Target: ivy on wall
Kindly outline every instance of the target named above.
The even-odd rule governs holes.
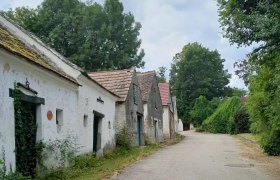
[[[41,144],[36,144],[36,135],[37,131],[36,118],[36,105],[31,103],[26,102],[19,100],[22,94],[20,90],[15,89],[13,95],[14,100],[15,120],[15,140],[16,168],[17,172],[21,172],[24,176],[28,176],[35,177],[36,171],[37,157],[40,157],[41,152],[43,148]]]

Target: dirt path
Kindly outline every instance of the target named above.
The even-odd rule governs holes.
[[[261,148],[254,137],[252,135],[248,134],[242,134],[235,136],[239,141],[239,145],[241,150],[241,156],[249,161],[253,162],[253,163],[261,169],[263,169],[272,176],[276,179],[280,179],[280,156],[269,156],[263,153],[262,149]]]
[[[183,132],[186,137],[183,141],[175,145],[167,147],[157,152],[146,159],[136,162],[118,174],[112,177],[112,179],[146,180],[167,179],[178,180],[183,179],[192,180],[225,180],[223,179],[232,180],[265,180],[276,179],[264,169],[253,161],[241,155],[243,151],[239,140],[228,135],[206,134],[191,132]]]

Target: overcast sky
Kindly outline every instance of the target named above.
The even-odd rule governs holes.
[[[234,75],[234,71],[233,64],[235,61],[242,60],[251,49],[249,48],[239,48],[230,45],[227,39],[222,38],[222,32],[219,26],[216,0],[121,0],[124,6],[126,12],[131,11],[135,18],[134,19],[142,24],[142,28],[140,32],[140,37],[142,40],[142,47],[145,51],[145,55],[144,60],[146,63],[144,70],[157,70],[159,66],[164,66],[169,69],[173,56],[178,52],[181,52],[184,45],[197,41],[211,50],[217,49],[218,51],[225,60],[224,66],[233,75],[229,86],[243,88],[245,87],[243,81]],[[0,0],[0,9],[4,10],[21,6],[37,7],[43,0]],[[103,3],[105,0],[97,0],[97,2]]]

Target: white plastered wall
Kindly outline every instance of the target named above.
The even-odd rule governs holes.
[[[117,98],[97,85],[91,82],[83,76],[79,77],[79,82],[83,85],[79,89],[78,97],[79,101],[78,112],[78,123],[77,128],[79,128],[79,137],[83,137],[79,140],[81,149],[79,153],[87,153],[93,151],[93,127],[94,115],[93,110],[104,115],[104,118],[101,119],[99,126],[99,132],[101,132],[101,149],[97,153],[102,156],[104,150],[116,147],[115,146],[115,102]],[[85,114],[88,118],[87,126],[84,126],[84,118]],[[105,103],[96,100],[99,98]]]
[[[169,111],[168,106],[163,106],[163,130],[164,138],[170,138],[170,131],[169,116]]]
[[[37,140],[52,140],[65,138],[69,136],[75,137],[77,135],[75,125],[77,118],[77,85],[74,84],[63,79],[52,73],[47,72],[42,68],[32,65],[24,60],[4,51],[0,50],[0,74],[1,72],[0,81],[0,124],[0,149],[5,151],[5,156],[6,166],[15,169],[15,156],[14,149],[15,151],[14,116],[14,111],[13,98],[9,97],[9,88],[14,89],[14,83],[19,82],[23,84],[28,80],[30,84],[30,87],[38,92],[38,97],[45,98],[45,105],[37,106],[37,123],[38,127],[37,134]],[[55,113],[57,108],[63,110],[63,125],[60,131],[57,130]],[[47,112],[49,111],[53,112],[53,118],[50,120],[47,119]]]

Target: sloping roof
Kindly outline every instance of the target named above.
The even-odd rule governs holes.
[[[162,103],[163,106],[167,106],[168,104],[170,90],[169,87],[169,83],[160,83],[158,84],[159,88],[161,97]]]
[[[148,101],[151,88],[153,81],[155,77],[155,71],[149,71],[147,72],[137,73],[138,80],[142,96],[142,101],[146,101],[146,102]]]
[[[7,32],[7,33],[17,41],[17,43],[21,43],[20,48],[21,46],[20,50],[16,45],[18,51],[23,50],[22,54],[11,50],[13,46],[8,47],[4,45],[1,44],[6,42],[2,42],[2,38],[0,35],[1,42],[0,42],[0,48],[2,47],[16,55],[23,57],[30,61],[30,62],[39,61],[38,65],[42,66],[48,70],[52,71],[65,78],[69,79],[75,83],[79,85],[77,80],[74,78],[69,74],[65,72],[53,62],[53,59],[52,59],[46,55],[38,49],[33,45],[35,44],[25,44],[26,42],[22,42],[13,32],[9,32],[6,28],[1,27],[0,23],[0,28]],[[30,32],[24,29],[15,22],[0,12],[0,16],[10,23],[16,28],[22,32],[41,46],[47,51],[51,53],[58,59],[62,61],[68,65],[69,66],[78,71],[85,77],[100,87],[114,96],[118,98],[120,98],[119,97],[88,76],[88,74],[81,68],[74,64],[59,53],[55,50],[50,47],[46,44],[41,41],[40,39]],[[38,56],[41,59],[35,58],[25,57],[27,51],[29,51],[34,55]],[[2,30],[0,33],[2,36]]]
[[[21,41],[9,32],[5,28],[0,25],[0,48],[2,48],[11,53],[21,57],[34,64],[40,66],[45,69],[54,73],[76,84],[78,84],[76,80],[73,78],[69,76],[59,68],[50,63],[40,55],[33,50],[27,46]]]
[[[118,70],[110,71],[92,72],[87,74],[90,76],[90,77],[112,92],[120,97],[119,100],[120,101],[125,101],[127,96],[134,72],[134,69],[132,68],[130,69]]]

